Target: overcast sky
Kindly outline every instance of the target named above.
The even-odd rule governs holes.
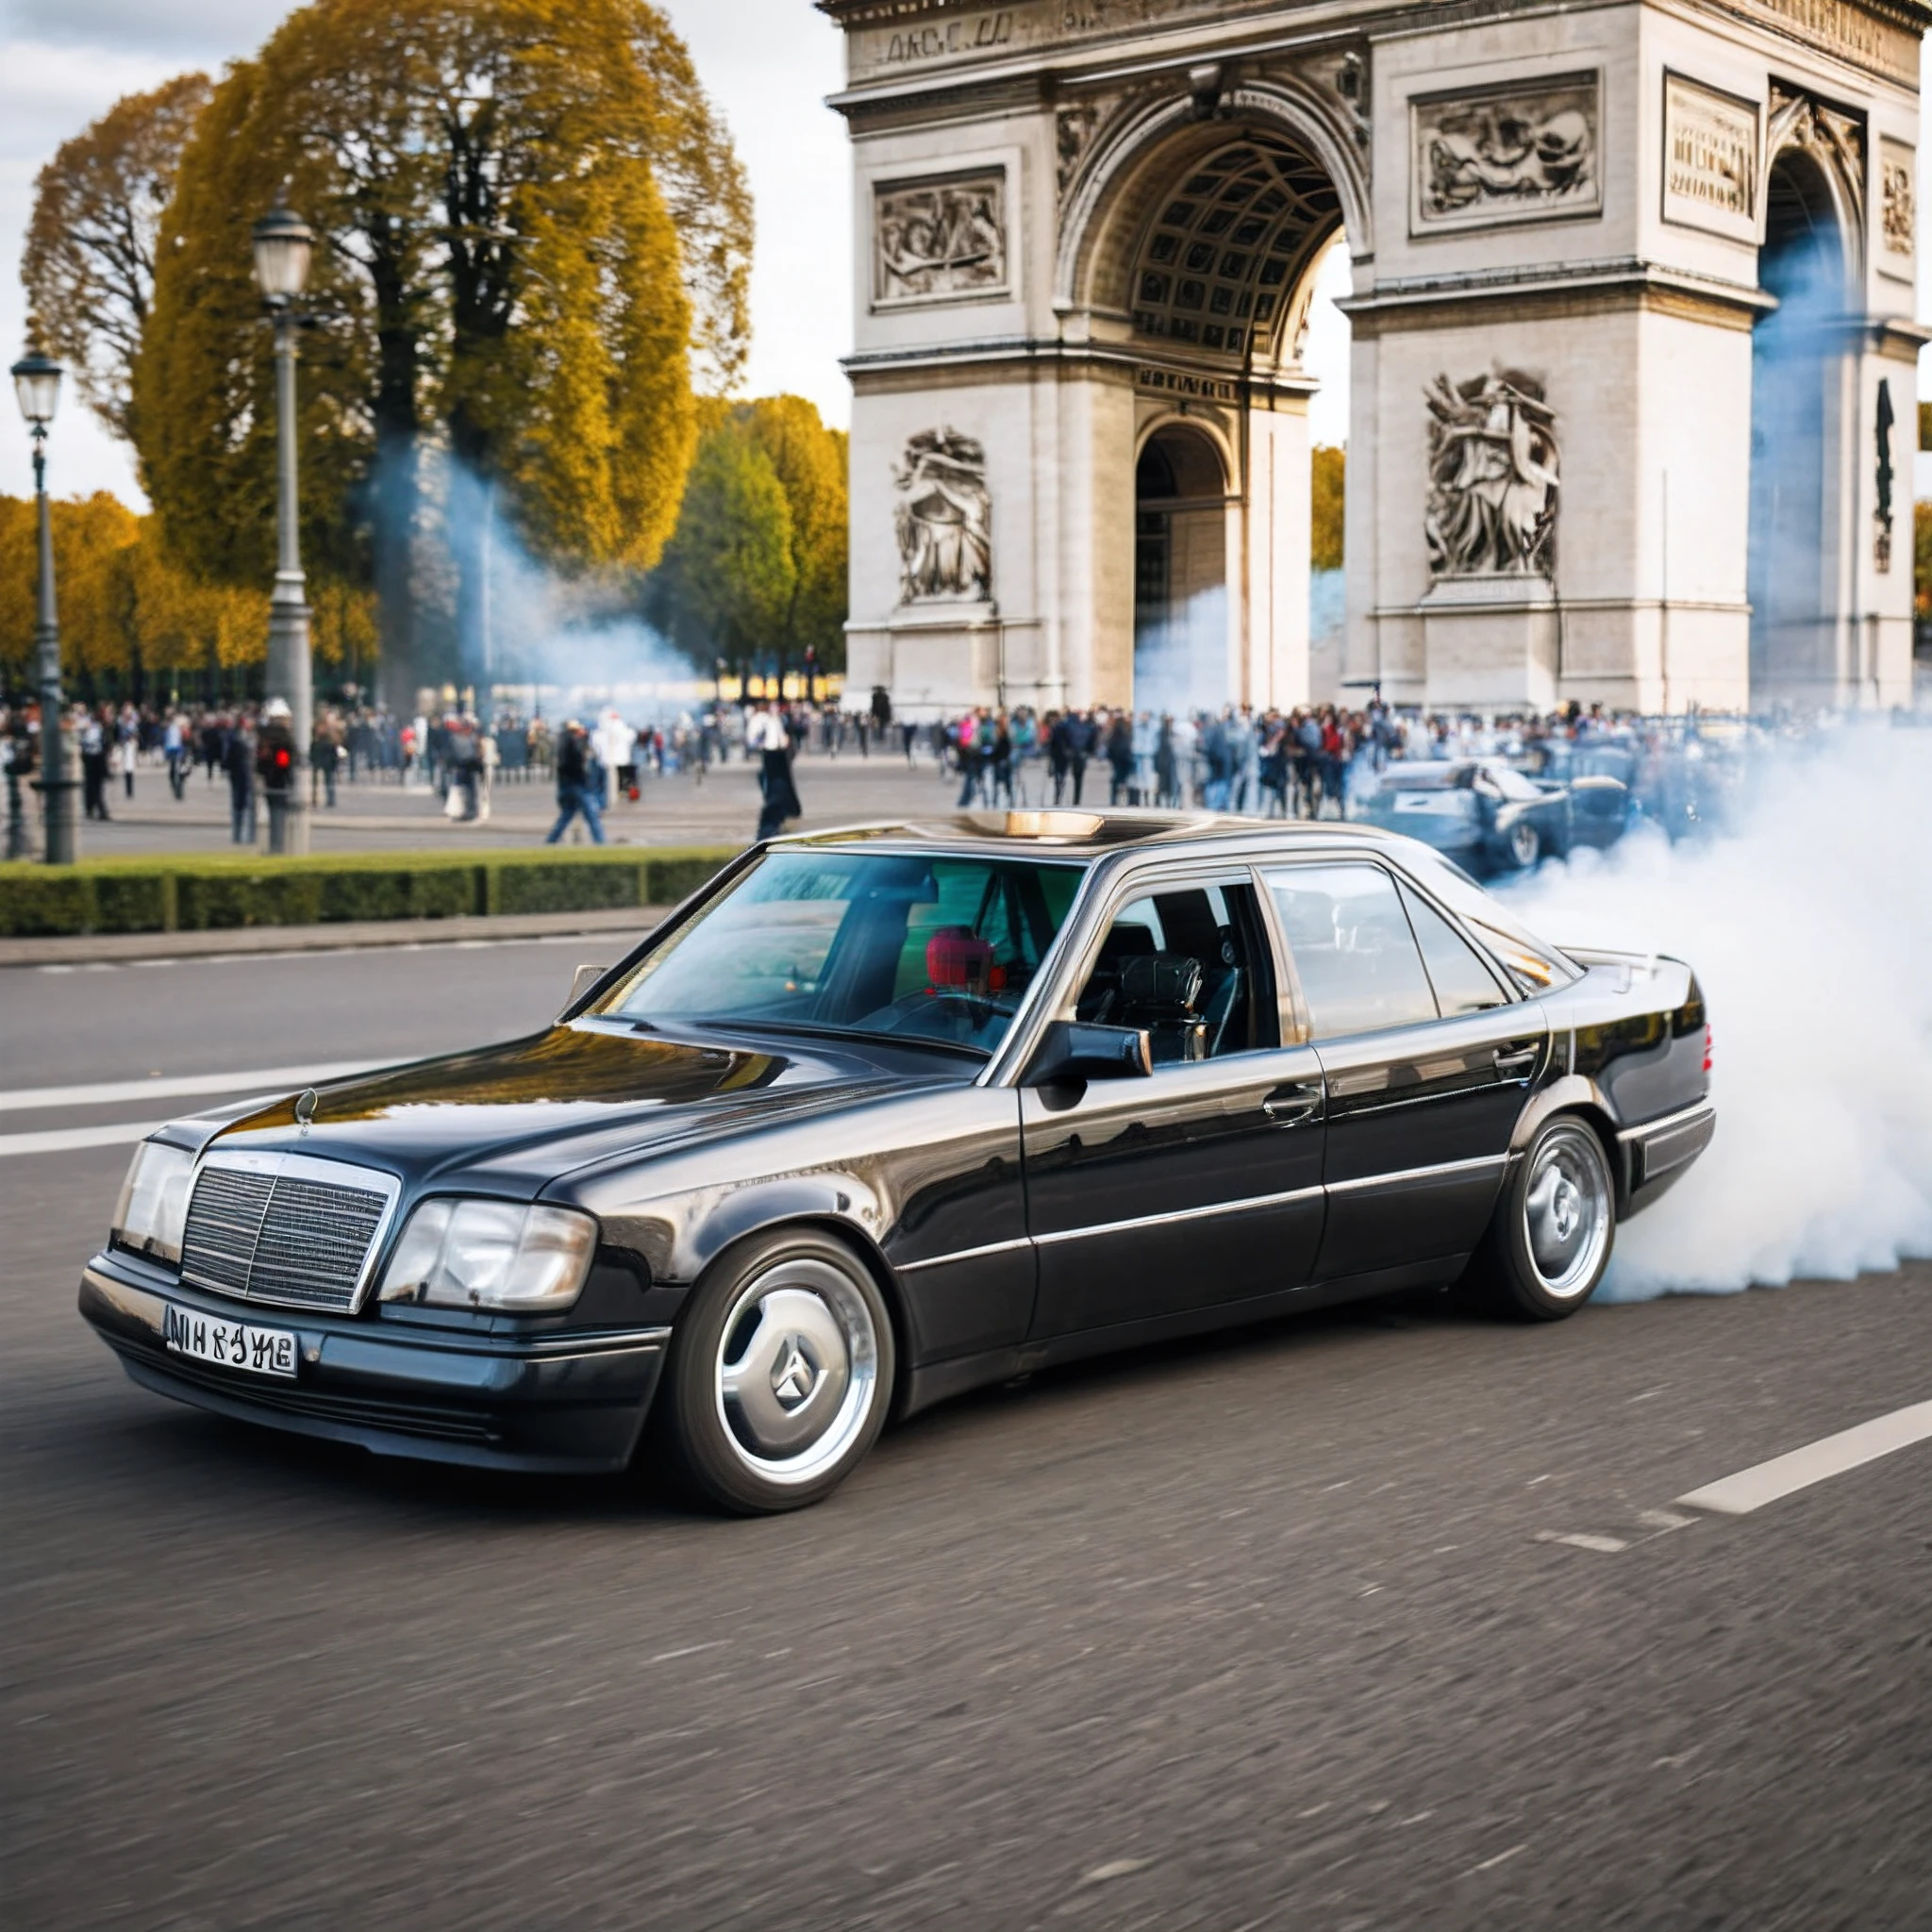
[[[836,424],[849,423],[849,392],[839,360],[850,346],[851,232],[848,157],[841,121],[823,102],[842,81],[839,32],[808,0],[658,0],[690,47],[702,80],[721,108],[750,177],[758,219],[753,289],[754,342],[746,384],[751,394],[789,391],[808,396]],[[0,0],[0,348],[22,343],[25,320],[17,267],[36,173],[57,147],[123,95],[195,66],[215,74],[226,60],[254,52],[290,8],[290,0]],[[52,485],[62,495],[107,488],[136,504],[142,502],[127,452],[102,429],[69,387],[55,435]],[[1347,329],[1329,299],[1319,299],[1312,322],[1307,362],[1324,386],[1313,408],[1316,441],[1341,441],[1346,426]],[[0,491],[23,493],[31,487],[26,439],[0,428]],[[1337,250],[1323,279],[1328,296],[1346,288],[1346,264]],[[1932,483],[1922,458],[1921,493]]]

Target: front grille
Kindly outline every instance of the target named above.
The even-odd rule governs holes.
[[[299,1307],[342,1311],[353,1307],[367,1257],[396,1194],[387,1176],[369,1175],[372,1186],[315,1178],[315,1169],[336,1164],[289,1158],[226,1165],[217,1158],[205,1166],[197,1179],[184,1227],[182,1273],[185,1282],[219,1294]]]

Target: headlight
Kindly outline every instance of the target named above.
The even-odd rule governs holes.
[[[143,1141],[138,1146],[123,1186],[111,1225],[111,1243],[177,1264],[180,1260],[184,1223],[194,1168],[194,1155],[183,1149],[153,1141]]]
[[[485,1200],[441,1199],[425,1202],[413,1212],[383,1277],[379,1300],[516,1311],[549,1311],[570,1307],[580,1292],[596,1245],[597,1224],[590,1216],[564,1208]]]

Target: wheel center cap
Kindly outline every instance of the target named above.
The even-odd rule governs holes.
[[[1559,1239],[1567,1241],[1574,1232],[1577,1224],[1577,1193],[1573,1185],[1566,1180],[1558,1183],[1553,1206],[1556,1229]]]
[[[773,1394],[787,1413],[794,1412],[808,1402],[823,1379],[824,1371],[813,1363],[806,1352],[803,1338],[795,1334],[787,1338],[780,1349],[771,1375]]]

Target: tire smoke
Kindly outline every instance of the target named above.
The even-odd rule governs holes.
[[[1719,1114],[1716,1140],[1675,1189],[1623,1228],[1602,1299],[1635,1300],[1670,1292],[1724,1292],[1807,1277],[1843,1278],[1932,1255],[1932,733],[1866,724],[1837,726],[1811,742],[1760,753],[1727,830],[1674,846],[1657,829],[1640,829],[1612,850],[1549,866],[1507,895],[1528,924],[1555,942],[1663,952],[1690,961],[1707,996],[1714,1035],[1713,1095]]]

